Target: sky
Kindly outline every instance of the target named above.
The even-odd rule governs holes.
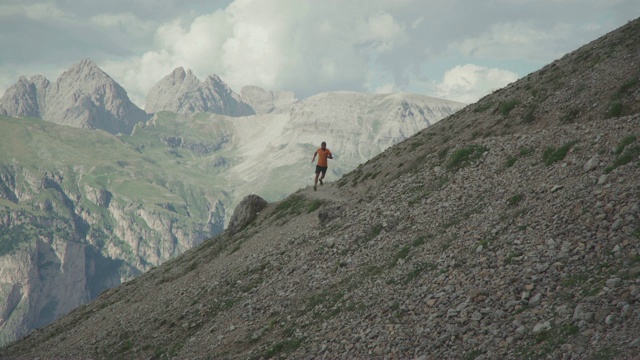
[[[633,0],[141,0],[0,0],[0,91],[1,95],[22,76],[43,75],[53,82],[68,68],[86,58],[91,59],[126,90],[131,100],[143,109],[148,90],[177,67],[189,69],[202,80],[214,73],[239,94],[243,86],[254,85],[273,91],[291,91],[300,99],[328,91],[354,91],[370,93],[410,92],[472,104],[484,96],[530,73],[640,16],[640,1]]]

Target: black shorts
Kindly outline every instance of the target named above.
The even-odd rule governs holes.
[[[328,167],[326,166],[323,167],[323,166],[316,165],[316,169],[315,172],[316,174],[321,173],[325,174],[327,170]]]

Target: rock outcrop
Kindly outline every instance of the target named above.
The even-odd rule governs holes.
[[[231,90],[232,89],[216,75],[210,75],[202,82],[189,70],[185,71],[182,67],[178,67],[170,74],[166,76],[150,89],[146,100],[145,109],[148,113],[155,113],[161,111],[170,111],[179,114],[192,114],[202,112],[208,112],[235,117],[252,115],[256,114],[251,106],[244,102],[240,96]]]
[[[252,194],[245,197],[238,205],[235,209],[228,225],[228,231],[233,234],[239,232],[252,222],[258,215],[261,210],[265,208],[268,204],[264,199],[257,195]]]
[[[20,78],[17,83],[8,89],[0,100],[0,115],[19,117],[27,116],[39,118],[59,124],[81,128],[100,129],[113,134],[130,134],[135,124],[147,120],[149,116],[129,100],[126,91],[110,77],[99,68],[90,59],[84,59],[59,76],[56,82],[52,83],[42,76],[35,76],[28,80],[24,77]]]

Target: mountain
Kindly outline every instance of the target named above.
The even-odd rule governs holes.
[[[113,134],[122,133],[129,134],[136,123],[148,120],[148,115],[129,100],[125,90],[110,77],[95,65],[93,61],[86,59],[74,65],[60,76],[54,84],[41,76],[35,76],[28,80],[24,77],[20,78],[17,83],[8,89],[0,100],[0,115],[16,117],[26,116],[39,118],[59,124],[82,128],[95,129],[101,129]]]
[[[275,110],[267,114],[239,117],[208,113],[182,115],[165,111],[158,112],[147,121],[137,123],[129,134],[114,135],[100,131],[64,126],[34,118],[0,117],[0,262],[5,272],[0,272],[0,303],[0,343],[11,342],[31,330],[45,325],[76,307],[93,299],[103,291],[133,278],[222,232],[237,204],[248,194],[257,193],[273,202],[310,183],[314,168],[310,161],[320,137],[330,143],[336,157],[327,179],[336,179],[412,133],[388,130],[400,125],[392,120],[404,102],[410,112],[421,115],[405,119],[402,131],[417,131],[460,109],[462,104],[420,96],[404,95],[329,94],[290,103],[290,111]],[[297,126],[311,120],[310,116],[328,120],[329,128],[305,132]],[[350,137],[358,137],[360,153],[347,151]],[[271,101],[279,107],[285,106],[277,94]],[[345,101],[353,104],[349,107],[341,106]],[[292,117],[292,106],[298,109]],[[390,139],[389,132],[398,135]]]
[[[234,228],[112,290],[0,351],[0,357],[10,359],[94,357],[98,358],[461,358],[472,359],[575,358],[636,359],[640,346],[640,244],[638,180],[640,176],[640,20],[635,20],[398,143],[336,180],[314,190],[307,187],[261,209],[261,199],[252,197],[234,212]]]
[[[292,106],[297,100],[292,92],[284,91],[275,92],[266,90],[256,86],[246,86],[241,89],[241,97],[245,103],[249,104],[254,110],[258,114],[279,113],[288,112]]]
[[[240,96],[236,93],[216,75],[210,75],[202,82],[189,70],[185,71],[182,67],[178,67],[170,74],[166,76],[150,89],[146,100],[145,109],[148,113],[155,113],[161,111],[169,111],[181,114],[191,114],[201,112],[209,112],[236,117],[256,114],[252,107],[244,102]]]

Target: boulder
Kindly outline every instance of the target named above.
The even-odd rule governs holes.
[[[231,218],[227,229],[231,234],[235,234],[243,229],[255,219],[260,211],[268,205],[267,201],[257,195],[248,195],[241,201],[235,209]]]

